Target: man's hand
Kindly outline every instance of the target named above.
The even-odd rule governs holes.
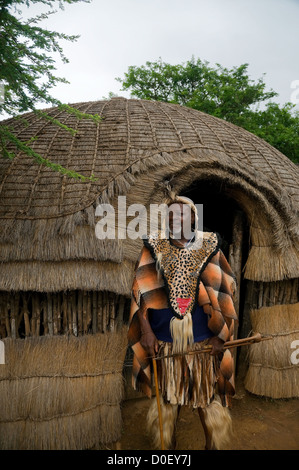
[[[141,345],[149,355],[150,356],[154,356],[158,351],[158,341],[156,337],[152,331],[148,331],[141,334],[140,343]]]
[[[217,355],[224,352],[224,346],[223,348],[224,343],[225,342],[218,337],[219,336],[213,336],[215,337],[211,337],[208,343],[211,347],[212,345],[212,350],[210,354],[213,355]]]

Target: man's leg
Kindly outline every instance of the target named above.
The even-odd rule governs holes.
[[[177,405],[166,404],[160,394],[160,402],[162,418],[163,428],[163,438],[166,451],[167,450],[173,450],[176,444],[175,433],[179,410],[180,407]],[[147,415],[147,430],[153,443],[155,449],[161,449],[161,444],[160,431],[158,411],[156,398],[153,398],[149,409]]]
[[[201,422],[204,431],[206,443],[205,444],[205,450],[213,450],[212,447],[212,437],[210,432],[206,424],[205,418],[205,414],[202,408],[198,408],[198,412]]]
[[[205,408],[198,408],[198,412],[202,423],[206,439],[206,450],[218,450],[223,448],[228,445],[231,439],[232,435],[232,422],[229,410],[228,408],[222,406],[222,405],[218,399],[214,399],[212,403]]]

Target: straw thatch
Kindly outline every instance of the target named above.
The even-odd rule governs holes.
[[[46,158],[88,176],[94,175],[98,181],[83,183],[54,172],[19,152],[12,161],[0,159],[0,242],[3,275],[0,280],[0,290],[24,290],[33,288],[35,281],[38,290],[45,292],[56,291],[59,285],[64,289],[84,289],[92,284],[92,289],[105,289],[128,294],[130,283],[128,266],[135,261],[142,242],[127,239],[99,241],[95,236],[95,208],[99,202],[112,202],[116,207],[116,195],[127,195],[127,203],[138,202],[147,206],[152,202],[160,203],[163,196],[163,182],[170,179],[175,190],[181,191],[193,182],[211,180],[215,186],[224,188],[222,193],[235,200],[245,213],[249,222],[251,246],[245,270],[245,277],[252,280],[269,282],[298,277],[299,268],[298,215],[299,202],[298,169],[290,160],[259,138],[232,124],[192,109],[159,102],[117,98],[110,100],[72,105],[84,112],[101,114],[103,119],[98,125],[88,120],[79,120],[74,116],[55,108],[48,110],[49,114],[78,131],[74,136],[39,116],[30,113],[3,123],[12,126],[20,139],[26,142],[35,137],[32,147]],[[109,273],[102,281],[103,261],[109,261]],[[73,264],[80,261],[74,273]],[[98,268],[100,276],[93,276]]]
[[[0,449],[36,450],[91,449],[109,447],[114,442],[120,439],[122,431],[122,422],[120,404],[124,392],[122,371],[126,348],[126,329],[108,334],[85,335],[78,338],[71,336],[47,336],[22,340],[4,339],[5,349],[5,365],[0,366]]]
[[[247,390],[255,394],[275,398],[286,398],[299,397],[299,367],[296,350],[299,346],[299,303],[286,305],[277,305],[270,307],[265,307],[251,311],[251,319],[253,330],[264,335],[272,335],[273,339],[261,342],[250,346],[249,353],[249,366],[245,382],[245,386]]]

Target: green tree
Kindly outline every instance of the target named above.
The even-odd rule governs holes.
[[[58,2],[50,0],[0,0],[0,82],[4,88],[4,93],[0,105],[0,114],[14,116],[29,111],[33,111],[48,120],[72,133],[76,131],[64,125],[58,120],[53,119],[46,113],[37,109],[37,105],[43,103],[61,108],[67,112],[75,114],[80,119],[87,118],[97,122],[101,117],[82,113],[54,98],[51,94],[51,89],[59,83],[69,83],[64,79],[55,75],[56,68],[53,56],[58,53],[61,60],[66,64],[69,60],[64,56],[61,41],[76,41],[79,36],[55,32],[41,27],[40,22],[56,12],[54,8],[57,4],[60,9],[64,9],[64,4],[71,4],[81,2],[89,3],[90,0],[62,0]],[[39,162],[53,169],[69,176],[79,178],[83,180],[89,179],[75,172],[69,170],[44,158],[33,150],[28,142],[23,142],[18,139],[11,128],[5,124],[0,124],[0,149],[4,157],[13,158],[15,153],[9,150],[9,144],[13,143],[16,150],[20,150],[31,156]],[[21,7],[28,6],[33,4],[40,4],[46,6],[51,10],[27,20],[23,20]]]
[[[192,59],[180,65],[171,65],[161,61],[149,62],[140,67],[130,66],[123,79],[119,78],[117,80],[122,83],[123,90],[130,90],[132,96],[142,99],[155,100],[179,104],[199,110],[236,124],[263,138],[286,155],[295,162],[299,162],[299,118],[298,113],[293,112],[294,105],[288,103],[281,108],[270,100],[278,95],[274,90],[266,91],[266,85],[263,77],[255,81],[248,76],[248,63],[228,70],[217,63],[213,69],[206,61]]]
[[[268,103],[264,110],[248,113],[248,117],[243,126],[249,131],[262,138],[287,156],[295,163],[299,163],[299,112],[294,109],[295,105],[291,103],[285,103],[282,107],[275,103]]]

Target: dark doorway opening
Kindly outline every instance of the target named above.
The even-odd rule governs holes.
[[[188,197],[196,204],[203,204],[203,227],[204,231],[211,231],[216,232],[220,235],[222,243],[221,248],[227,258],[229,246],[232,242],[233,228],[233,223],[235,212],[241,209],[234,199],[229,197],[229,188],[226,187],[225,183],[218,180],[209,179],[196,181],[182,192],[182,195]]]

